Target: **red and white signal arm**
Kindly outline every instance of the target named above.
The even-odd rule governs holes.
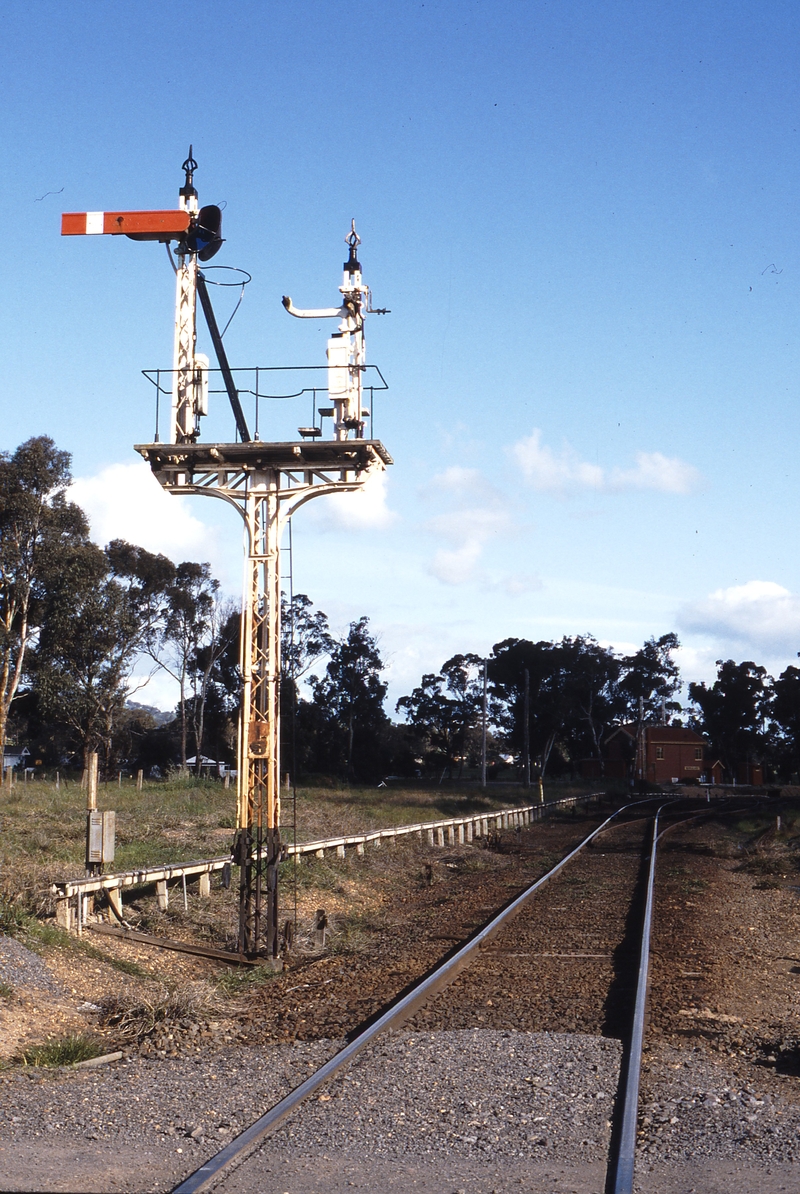
[[[181,236],[189,229],[190,217],[189,212],[180,209],[164,211],[103,212],[62,213],[61,235],[125,235],[144,240],[170,240]]]

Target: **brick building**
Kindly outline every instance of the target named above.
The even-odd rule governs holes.
[[[646,725],[642,728],[644,757],[643,764],[644,774],[641,778],[658,785],[673,782],[723,782],[723,768],[719,761],[714,759],[704,738],[693,730],[676,726]],[[634,780],[638,778],[637,751],[637,724],[627,724],[619,727],[607,739],[602,767],[600,760],[590,759],[581,761],[581,773],[584,778]],[[737,775],[737,783],[761,784],[763,780],[760,767],[750,765],[745,768],[747,774]]]

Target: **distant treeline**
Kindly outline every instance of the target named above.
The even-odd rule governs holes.
[[[71,458],[46,437],[36,437],[0,457],[0,737],[45,767],[83,766],[87,752],[97,750],[106,774],[121,768],[186,768],[188,756],[234,763],[240,693],[239,610],[223,597],[208,563],[173,561],[117,539],[101,549],[90,540],[86,514],[67,498]],[[486,661],[488,774],[514,778],[527,763],[532,777],[575,773],[581,759],[602,759],[609,736],[622,723],[671,721],[705,733],[714,754],[733,775],[741,762],[762,764],[768,777],[790,779],[800,774],[800,669],[789,667],[775,680],[753,662],[718,661],[714,685],[690,683],[686,708],[676,699],[682,683],[673,655],[679,644],[674,632],[650,639],[630,657],[618,654],[587,635],[540,642],[509,638],[495,645]],[[296,774],[368,782],[385,775],[466,778],[481,764],[485,661],[474,653],[456,654],[396,703],[397,722],[386,713],[385,665],[366,617],[353,622],[342,638],[332,635],[327,618],[304,594],[282,599],[282,769]],[[131,677],[143,673],[143,662],[172,675],[180,697],[173,716],[148,709]]]

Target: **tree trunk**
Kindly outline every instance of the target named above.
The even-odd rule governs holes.
[[[349,716],[347,758],[346,773],[349,781],[352,777],[352,760],[354,733],[354,717],[352,707]]]

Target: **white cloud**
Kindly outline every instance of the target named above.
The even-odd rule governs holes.
[[[441,473],[434,476],[427,489],[433,493],[441,491],[461,496],[478,491],[482,493],[490,492],[495,493],[490,484],[479,470],[460,466],[450,466]]]
[[[190,508],[191,498],[166,494],[144,461],[107,466],[93,476],[75,478],[68,495],[84,510],[89,520],[93,539],[103,547],[114,538],[121,538],[179,562],[188,559],[210,561],[215,569],[228,563],[222,560],[216,531],[199,520]]]
[[[498,586],[511,596],[523,596],[535,592],[543,591],[544,584],[541,578],[534,574],[512,574],[499,578],[492,587]]]
[[[534,429],[531,435],[519,441],[512,447],[511,451],[529,484],[538,491],[562,493],[574,489],[603,489],[604,476],[602,468],[580,460],[576,453],[566,444],[558,455],[549,447],[542,443],[542,433],[540,429]]]
[[[312,504],[316,522],[321,525],[343,529],[363,530],[382,529],[393,523],[399,517],[387,506],[387,477],[385,471],[369,476],[362,488],[355,492],[335,494],[315,499]]]
[[[444,583],[456,585],[465,583],[474,578],[476,566],[483,548],[483,543],[476,539],[470,539],[454,550],[439,549],[435,554],[430,566],[431,573]]]
[[[478,564],[485,545],[493,538],[507,533],[511,521],[503,498],[477,470],[453,466],[432,479],[427,492],[439,501],[449,502],[451,507],[430,518],[426,524],[426,531],[444,540],[448,545],[437,550],[430,565],[430,572],[445,584],[456,585],[466,583],[476,578]],[[475,504],[476,498],[481,498],[481,505]]]
[[[697,469],[676,457],[667,457],[658,452],[647,453],[639,451],[636,455],[636,468],[627,471],[615,469],[610,475],[607,488],[612,491],[616,490],[631,489],[642,490],[649,489],[664,493],[687,494],[696,486],[700,479],[700,475]]]
[[[674,658],[679,667],[684,686],[693,681],[713,684],[717,676],[716,661],[719,656],[719,650],[711,647],[682,644],[675,653]]]
[[[754,580],[744,584],[717,590],[704,600],[688,604],[679,612],[678,621],[682,630],[709,636],[721,643],[734,645],[740,650],[769,653],[775,655],[794,655],[800,647],[800,597],[775,582]]]
[[[635,468],[625,470],[617,468],[607,471],[603,467],[581,460],[575,451],[567,444],[558,453],[542,442],[542,431],[535,428],[532,433],[512,446],[511,453],[529,484],[539,492],[548,492],[562,495],[583,490],[612,493],[627,490],[652,490],[665,493],[686,494],[699,482],[700,475],[694,467],[676,457],[667,457],[659,452],[637,452]]]
[[[163,711],[173,711],[179,703],[179,690],[177,682],[163,670],[154,670],[149,660],[144,660],[134,669],[129,687],[130,700],[143,705],[149,705]]]

